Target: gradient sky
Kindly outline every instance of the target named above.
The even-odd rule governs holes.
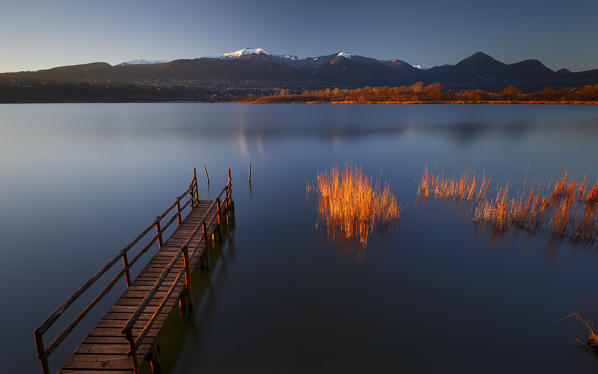
[[[553,70],[565,67],[575,71],[598,68],[598,0],[543,1],[529,0],[486,1],[482,0],[422,1],[373,0],[365,1],[306,0],[302,1],[264,0],[168,1],[90,0],[0,0],[0,72],[34,70],[64,65],[101,61],[114,64],[138,58],[170,60],[216,54],[246,47],[261,47],[272,53],[315,56],[342,51],[383,59],[397,58],[426,67],[448,63],[453,64],[479,50],[507,63],[533,58],[539,59]]]

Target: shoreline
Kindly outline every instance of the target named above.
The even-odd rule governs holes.
[[[195,103],[218,104],[236,103],[255,104],[358,104],[365,105],[363,104],[408,105],[416,104],[420,105],[427,104],[450,104],[454,105],[475,104],[508,105],[514,104],[521,105],[529,104],[534,105],[598,105],[598,101],[559,101],[541,100],[519,101],[506,101],[502,100],[488,101],[464,101],[460,100],[450,101],[390,101],[370,102],[348,101],[263,101],[259,100],[247,101],[240,100],[222,101],[177,100],[134,101],[114,100],[116,101],[30,101],[0,102],[0,105],[13,104],[116,104],[139,103]]]
[[[392,101],[370,102],[348,101],[267,101],[240,101],[244,103],[261,104],[399,104],[397,105],[406,104],[503,104],[501,105],[510,104],[559,105],[598,105],[598,101],[554,101],[544,100],[522,101],[465,101],[457,100],[455,101]]]

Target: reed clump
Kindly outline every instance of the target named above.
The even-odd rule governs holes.
[[[373,180],[364,175],[361,169],[349,163],[343,169],[336,166],[317,174],[316,183],[307,186],[307,192],[316,192],[320,220],[326,227],[328,235],[334,237],[338,234],[347,239],[355,237],[359,239],[360,244],[365,248],[369,237],[376,228],[389,228],[398,223],[401,211],[396,198],[391,191],[389,183],[380,179]]]
[[[426,198],[433,195],[435,199],[445,199],[472,200],[477,195],[485,195],[492,181],[483,174],[481,178],[477,177],[475,172],[470,173],[464,172],[458,175],[444,175],[444,173],[433,173],[426,165],[421,179],[418,184],[418,195]]]
[[[575,240],[594,241],[598,239],[598,181],[589,186],[587,174],[581,179],[571,178],[566,171],[559,176],[552,188],[533,187],[520,191],[513,192],[508,183],[496,185],[494,194],[488,195],[491,179],[486,177],[484,172],[482,178],[476,178],[475,172],[454,175],[434,174],[426,166],[418,187],[418,195],[426,198],[433,195],[437,199],[473,200],[472,221],[489,224],[497,230],[502,231],[519,228],[534,232],[547,232],[555,235],[568,236]]]

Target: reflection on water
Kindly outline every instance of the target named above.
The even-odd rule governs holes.
[[[221,283],[226,279],[228,267],[234,265],[235,255],[235,244],[234,237],[235,219],[233,214],[230,219],[230,225],[225,224],[223,230],[224,236],[223,241],[219,241],[217,245],[208,247],[208,256],[210,260],[209,268],[204,271],[197,269],[193,273],[191,279],[191,293],[193,309],[191,315],[182,313],[178,310],[173,310],[166,321],[157,338],[157,344],[161,346],[160,359],[160,368],[163,373],[171,373],[177,365],[183,365],[190,360],[184,355],[185,351],[184,347],[193,346],[193,354],[197,355],[201,353],[202,346],[198,344],[203,326],[210,317]]]

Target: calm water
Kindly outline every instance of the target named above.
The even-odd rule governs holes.
[[[428,373],[434,372],[535,373],[592,373],[598,370],[598,358],[575,347],[573,337],[585,338],[583,326],[575,321],[553,322],[573,310],[598,323],[598,248],[522,233],[498,234],[468,221],[467,204],[416,203],[417,181],[426,163],[452,173],[469,169],[484,170],[497,181],[549,181],[565,169],[576,175],[588,172],[592,181],[598,178],[598,108],[593,106],[409,105],[98,104],[72,105],[0,105],[0,187],[1,292],[0,327],[3,335],[0,358],[4,372],[39,372],[31,331],[65,298],[163,210],[189,183],[193,167],[208,166],[213,193],[225,183],[227,167],[232,169],[237,226],[225,246],[219,265],[211,275],[210,292],[195,292],[200,304],[191,320],[174,322],[176,334],[161,336],[166,365],[173,373],[355,372]],[[406,205],[397,232],[374,234],[364,252],[355,245],[331,241],[315,229],[317,214],[314,199],[306,196],[305,185],[318,171],[353,160],[368,174],[388,179],[400,202]],[[107,307],[102,305],[51,358],[56,368]],[[254,165],[251,191],[247,182],[247,163]],[[201,173],[200,195],[207,196],[205,180]]]

